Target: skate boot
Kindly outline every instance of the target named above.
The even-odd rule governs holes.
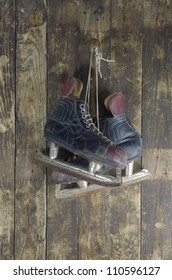
[[[45,138],[50,141],[74,153],[86,158],[91,161],[101,162],[107,165],[114,166],[115,168],[124,169],[126,165],[126,158],[125,154],[121,149],[117,147],[95,127],[89,112],[89,108],[88,104],[81,100],[77,98],[70,98],[71,89],[77,88],[78,80],[72,77],[68,79],[67,84],[65,88],[63,96],[61,96],[56,108],[49,118],[45,126],[44,131]]]
[[[102,133],[104,133],[112,142],[123,150],[127,156],[128,164],[125,170],[125,175],[122,181],[126,181],[126,184],[142,181],[149,178],[151,176],[149,172],[145,169],[143,169],[139,172],[133,173],[134,165],[134,160],[142,155],[142,140],[139,134],[134,128],[130,122],[126,114],[125,105],[125,97],[120,91],[119,93],[113,94],[105,99],[105,105],[107,109],[111,113],[111,117],[105,119],[101,121],[100,129]]]
[[[100,124],[100,129],[103,134],[112,141],[112,142],[123,150],[127,156],[127,160],[129,161],[133,160],[142,155],[142,141],[141,137],[133,127],[130,122],[126,114],[125,105],[125,97],[120,91],[119,93],[113,94],[105,99],[105,106],[112,116],[101,121]]]

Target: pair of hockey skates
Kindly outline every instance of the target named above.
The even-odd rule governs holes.
[[[78,79],[73,77],[69,77],[65,85],[63,92],[55,109],[45,124],[44,134],[46,139],[50,142],[49,155],[41,153],[36,155],[36,159],[47,165],[55,168],[53,171],[53,180],[59,187],[58,197],[71,197],[92,192],[107,187],[112,187],[131,184],[147,179],[151,174],[145,169],[133,174],[133,164],[135,159],[141,156],[142,152],[142,140],[140,136],[133,127],[127,117],[125,109],[125,97],[121,92],[114,94],[106,98],[104,103],[109,113],[109,117],[100,121],[97,128],[94,123],[90,114],[89,105],[86,99],[82,100],[80,96],[82,89],[82,82]],[[59,151],[59,147],[71,152],[76,156],[69,160],[63,160],[57,159]],[[77,188],[71,187],[75,181]],[[67,184],[69,188],[62,189]],[[105,175],[110,173],[113,172],[113,175]]]

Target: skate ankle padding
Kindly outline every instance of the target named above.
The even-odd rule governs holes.
[[[81,80],[75,78],[76,84],[75,82],[75,86],[70,94],[70,97],[73,99],[79,99],[80,97],[81,92],[83,88],[83,82],[82,84]]]
[[[79,98],[83,87],[83,83],[78,79],[74,77],[68,77],[67,81],[64,87],[64,89],[62,95],[64,97],[68,97],[70,95],[71,98],[73,99],[77,99]]]
[[[62,94],[63,97],[68,97],[71,93],[75,87],[76,85],[76,79],[73,77],[68,77],[68,78],[65,84]]]
[[[107,109],[111,112],[114,117],[117,116],[119,116],[125,114],[125,96],[120,92],[118,93],[112,94],[112,95],[106,98],[104,103]]]

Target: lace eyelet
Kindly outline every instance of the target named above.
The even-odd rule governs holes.
[[[80,104],[80,109],[85,109],[85,105],[84,104]]]
[[[90,128],[90,125],[88,124],[86,124],[86,128]]]

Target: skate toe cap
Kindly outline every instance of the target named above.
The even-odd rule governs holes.
[[[115,167],[117,168],[124,169],[126,167],[127,163],[127,157],[124,151],[120,148],[114,145],[109,145],[108,149],[107,150],[105,155],[107,159],[113,162]]]

